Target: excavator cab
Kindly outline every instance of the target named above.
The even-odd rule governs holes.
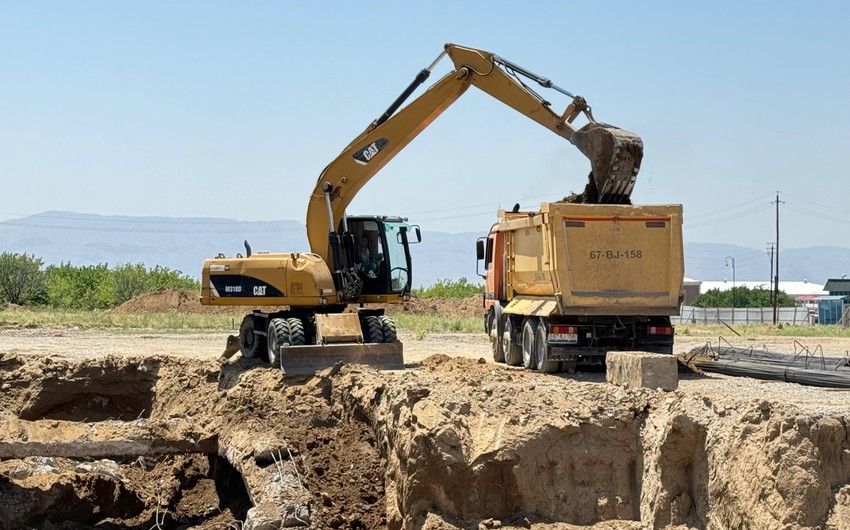
[[[404,218],[384,216],[347,216],[345,224],[353,242],[354,268],[362,281],[361,296],[368,296],[404,295],[410,292],[412,280],[412,262],[409,245],[421,241],[421,233],[418,226],[408,224]],[[340,226],[340,231],[344,233],[344,226]]]

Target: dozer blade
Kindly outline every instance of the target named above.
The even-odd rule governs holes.
[[[397,341],[390,343],[355,343],[323,345],[287,346],[281,347],[281,369],[285,375],[310,375],[317,371],[331,367],[340,362],[351,364],[365,364],[381,370],[395,370],[404,369],[403,346],[401,342]]]
[[[643,146],[641,138],[632,132],[602,123],[589,123],[574,133],[569,140],[591,161],[591,166],[598,194],[598,202],[612,204],[629,204],[631,195],[643,156]]]

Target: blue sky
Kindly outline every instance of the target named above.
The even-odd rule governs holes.
[[[781,194],[782,248],[828,245],[848,246],[848,153],[850,149],[850,33],[847,29],[849,2],[455,2],[433,1],[411,7],[401,2],[80,2],[0,2],[0,143],[1,221],[50,210],[104,214],[227,217],[245,220],[304,219],[308,197],[321,170],[437,56],[447,41],[495,52],[588,99],[597,119],[637,132],[645,142],[645,159],[632,200],[636,203],[683,203],[686,241],[724,242],[762,249],[775,238],[773,196]],[[473,88],[401,153],[360,192],[349,213],[404,214],[427,230],[486,232],[497,210],[518,202],[529,208],[582,189],[590,163],[565,141]],[[557,111],[569,101],[546,91]],[[442,61],[431,80],[450,70],[450,61]]]

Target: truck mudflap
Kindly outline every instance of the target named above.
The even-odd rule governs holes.
[[[399,340],[388,343],[345,343],[322,345],[281,346],[280,367],[284,375],[311,375],[317,371],[331,367],[338,363],[355,364],[364,364],[380,370],[404,370],[403,345]]]

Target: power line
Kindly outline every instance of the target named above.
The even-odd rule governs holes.
[[[814,213],[807,210],[795,207],[791,205],[786,205],[786,208],[800,214],[820,220],[825,220],[838,223],[845,224],[850,224],[850,218],[838,218],[823,214],[823,212]]]
[[[688,217],[686,215],[684,224],[688,228],[695,228],[717,224],[721,224],[730,221],[739,219],[771,208],[771,204],[765,204],[765,205],[724,217],[693,224],[691,224],[687,221]]]
[[[749,200],[739,204],[725,208],[715,210],[703,214],[691,215],[686,216],[690,219],[697,219],[705,217],[709,217],[714,216],[720,213],[736,209],[753,203],[759,201],[763,200],[770,196],[770,194],[765,194],[758,197]]]

